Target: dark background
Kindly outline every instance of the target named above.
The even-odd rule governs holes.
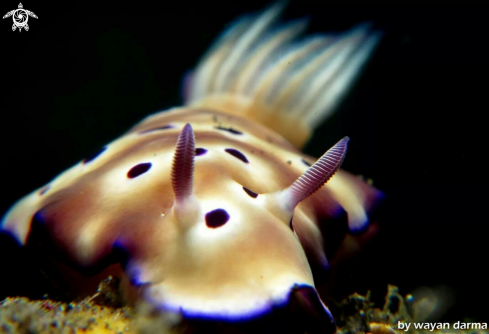
[[[343,269],[342,284],[335,291],[336,298],[355,291],[365,293],[369,288],[378,299],[384,297],[387,283],[398,285],[404,295],[419,286],[449,286],[456,302],[445,318],[460,322],[467,316],[479,321],[487,321],[487,304],[482,302],[486,293],[487,279],[488,183],[486,124],[489,65],[487,6],[332,5],[325,1],[306,0],[290,2],[284,14],[285,19],[310,16],[310,32],[344,30],[359,22],[371,21],[386,34],[362,77],[334,117],[318,130],[304,151],[317,157],[345,134],[351,137],[348,155],[343,165],[346,170],[372,178],[375,185],[386,193],[387,199],[379,215],[381,235],[357,260],[351,261]],[[146,115],[180,104],[180,79],[187,70],[191,69],[224,26],[243,13],[263,9],[268,2],[240,0],[224,3],[214,1],[151,3],[145,1],[110,5],[92,3],[74,4],[67,2],[57,6],[31,1],[23,2],[24,8],[33,11],[40,19],[29,18],[30,31],[11,32],[12,18],[0,21],[1,55],[2,59],[0,125],[2,193],[0,215],[22,196],[42,185],[101,146],[116,138]],[[10,285],[2,285],[0,298],[21,291],[13,282],[32,279],[23,275],[25,269],[3,243],[1,275]],[[17,1],[3,1],[0,10],[2,15],[18,6]]]

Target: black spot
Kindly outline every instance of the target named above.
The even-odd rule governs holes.
[[[202,148],[196,148],[195,151],[195,155],[198,156],[205,154],[207,151],[206,149]]]
[[[244,190],[250,197],[255,198],[259,195],[258,194],[245,187],[243,187]]]
[[[233,149],[227,148],[229,149],[225,149],[225,153],[226,152],[237,158],[246,163],[248,163],[248,161],[246,157],[239,151],[235,149]]]
[[[240,135],[244,134],[243,133],[239,131],[232,128],[228,128],[220,126],[216,126],[215,129],[221,130],[223,131],[227,131],[233,134]]]
[[[114,262],[119,263],[124,267],[122,268],[126,267],[127,264],[130,258],[130,251],[124,244],[124,243],[119,240],[117,240],[113,243],[112,248],[111,257]]]
[[[291,160],[287,160],[287,164],[291,165],[292,163],[292,161]]]
[[[29,245],[33,245],[40,246],[45,245],[46,242],[49,242],[50,238],[46,226],[48,222],[49,218],[43,210],[43,208],[35,213],[32,217],[30,226],[31,228],[28,236],[27,243]]]
[[[151,132],[163,130],[174,128],[172,125],[164,125],[166,126],[162,126],[153,128],[139,132],[139,134],[145,134]]]
[[[400,301],[398,297],[396,296],[390,296],[389,301],[388,307],[389,311],[393,314],[396,314],[399,310],[400,305]]]
[[[39,195],[42,195],[46,193],[50,188],[50,186],[45,186],[44,188],[40,190]]]
[[[294,316],[300,321],[302,333],[334,333],[337,331],[335,323],[331,315],[324,307],[315,288],[304,284],[299,285],[297,284],[293,286],[289,295],[288,306],[292,310],[305,310],[300,313],[296,311],[297,316]]]
[[[133,167],[128,171],[127,176],[127,177],[132,179],[133,178],[140,176],[140,175],[145,173],[151,168],[152,164],[150,163],[142,163]]]
[[[103,147],[83,160],[83,164],[86,164],[94,160],[95,159],[104,152],[107,148],[105,145],[104,147]]]
[[[217,209],[207,213],[205,217],[206,223],[207,226],[211,228],[215,228],[219,227],[223,225],[228,221],[230,217],[228,213],[223,209]]]
[[[311,164],[305,160],[303,158],[302,161],[305,165],[309,167],[313,165]]]

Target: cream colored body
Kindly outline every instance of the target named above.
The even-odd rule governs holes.
[[[106,146],[106,150],[93,160],[81,162],[18,202],[2,220],[1,230],[9,232],[22,244],[27,244],[39,230],[65,262],[84,268],[99,266],[118,250],[125,251],[124,270],[134,287],[142,286],[144,298],[156,306],[198,316],[202,314],[232,318],[261,314],[287,302],[294,287],[302,285],[314,287],[311,265],[326,267],[328,263],[321,228],[346,210],[350,230],[363,230],[368,223],[367,213],[381,194],[376,189],[344,171],[339,171],[321,189],[314,191],[330,178],[326,173],[311,189],[316,193],[297,199],[291,208],[276,199],[289,200],[290,196],[277,196],[297,180],[305,177],[315,159],[297,151],[311,135],[314,122],[326,118],[377,41],[362,28],[354,30],[320,56],[320,60],[284,78],[280,76],[285,60],[256,79],[260,62],[267,58],[270,49],[242,58],[240,53],[233,54],[233,48],[246,50],[250,38],[226,36],[196,71],[186,107],[176,108],[149,116],[125,134]],[[192,128],[196,147],[206,149],[206,153],[195,157],[191,195],[178,200],[174,192],[177,181],[172,180],[176,142],[187,123]],[[331,37],[306,44],[283,58],[288,61],[298,61],[301,57],[331,44]],[[258,35],[278,14],[278,7],[273,7],[242,33]],[[215,229],[206,224],[206,213],[222,208],[229,216],[227,223]],[[152,167],[132,179],[128,174],[136,165],[149,163]],[[298,31],[285,29],[267,42],[287,41],[283,34],[293,37]],[[278,93],[269,96],[278,79],[286,83]],[[331,94],[329,100],[316,96],[322,86]],[[315,84],[303,95],[302,84],[308,80]],[[234,149],[246,157],[247,162],[225,150]],[[315,70],[326,61],[326,70],[315,77]],[[243,187],[257,194],[256,198],[248,194]],[[356,47],[360,50],[348,57]],[[221,68],[211,72],[218,63]],[[325,79],[336,77],[332,83]]]

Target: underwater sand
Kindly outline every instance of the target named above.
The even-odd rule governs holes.
[[[175,319],[169,319],[166,315],[157,314],[141,305],[134,309],[129,307],[121,307],[118,281],[110,277],[100,283],[98,291],[95,295],[80,302],[63,303],[48,299],[40,300],[30,300],[24,297],[10,297],[0,302],[0,333],[72,333],[101,334],[120,333],[188,333],[188,329]],[[396,329],[399,321],[405,323],[423,322],[434,308],[431,301],[423,299],[412,301],[410,296],[401,296],[395,286],[389,286],[384,306],[377,308],[371,300],[370,293],[364,296],[357,294],[352,294],[341,302],[330,306],[338,326],[338,334],[363,333],[384,334],[407,333]],[[410,330],[409,333],[423,334],[428,333],[489,333],[489,330],[466,330],[447,329],[443,330]]]

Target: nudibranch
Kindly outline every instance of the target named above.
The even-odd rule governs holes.
[[[138,296],[158,309],[178,313],[187,319],[208,319],[225,322],[249,321],[292,306],[296,313],[311,315],[322,327],[321,332],[335,332],[334,321],[315,289],[313,271],[330,266],[324,250],[327,237],[320,232],[346,212],[350,234],[366,231],[369,221],[368,215],[381,196],[380,192],[357,177],[339,169],[346,153],[348,138],[344,137],[317,160],[299,151],[317,126],[330,116],[341,98],[346,93],[378,42],[380,34],[364,24],[342,33],[296,39],[306,26],[304,20],[271,29],[283,6],[278,3],[260,14],[244,17],[225,32],[186,81],[184,106],[157,113],[148,117],[125,134],[16,203],[3,218],[0,229],[23,245],[35,244],[49,250],[54,257],[74,268],[100,270],[114,262],[120,263],[121,274],[128,278],[128,289],[136,288]]]

